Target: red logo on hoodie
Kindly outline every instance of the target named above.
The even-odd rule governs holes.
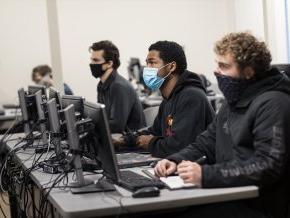
[[[173,123],[174,119],[173,121],[173,117],[172,115],[168,115],[166,119],[166,123],[167,127],[165,131],[165,136],[173,136],[175,134],[172,130]]]

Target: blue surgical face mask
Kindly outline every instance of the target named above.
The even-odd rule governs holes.
[[[171,63],[168,63],[160,68],[156,68],[146,67],[143,69],[143,78],[145,83],[147,87],[154,91],[160,88],[164,82],[167,77],[172,73],[170,72],[164,77],[163,78],[158,76],[158,71],[164,67],[170,64]]]

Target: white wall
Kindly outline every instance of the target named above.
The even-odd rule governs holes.
[[[158,40],[173,40],[184,46],[188,61],[188,68],[193,71],[206,74],[212,82],[216,82],[212,73],[214,69],[214,55],[212,51],[214,42],[227,32],[249,30],[259,37],[267,41],[272,52],[274,62],[285,62],[287,57],[285,36],[283,14],[283,0],[164,0],[57,0],[62,68],[64,81],[68,83],[77,95],[82,95],[92,101],[96,101],[96,86],[98,81],[91,76],[88,65],[90,55],[87,48],[94,42],[105,39],[111,40],[119,47],[121,54],[121,62],[120,73],[127,77],[127,65],[130,57],[137,57],[144,61],[146,57],[148,46]],[[15,102],[18,87],[25,86],[31,83],[31,69],[36,65],[46,63],[51,65],[51,53],[54,49],[50,48],[47,19],[46,0],[0,0],[0,103]]]
[[[286,29],[286,25],[285,4],[284,0],[276,0],[274,1],[270,0],[266,0],[266,6],[267,20],[268,26],[266,34],[267,34],[267,38],[268,44],[272,53],[273,61],[273,63],[288,63],[287,50],[287,41],[286,36],[287,38]]]
[[[60,29],[60,35],[63,63],[64,81],[70,84],[76,94],[83,95],[88,99],[94,101],[96,100],[96,85],[98,81],[91,76],[88,65],[89,63],[89,55],[88,48],[93,42],[105,39],[112,40],[119,48],[121,55],[121,62],[120,73],[127,77],[127,66],[130,57],[139,57],[144,63],[149,45],[159,40],[172,40],[177,42],[184,46],[187,57],[189,69],[201,73],[205,73],[214,81],[212,73],[214,69],[214,56],[212,51],[215,40],[225,33],[230,31],[232,19],[228,10],[228,0],[120,0],[62,0],[58,2],[58,9]]]
[[[235,0],[234,5],[235,23],[234,27],[234,31],[242,31],[249,30],[255,35],[262,40],[265,40],[271,52],[273,61],[271,63],[287,63],[287,50],[286,29],[285,4],[284,0]]]
[[[45,0],[0,0],[0,79],[0,103],[16,103],[17,91],[18,87],[26,86],[31,83],[31,71],[34,66],[43,63],[50,64],[50,56],[48,42],[48,36]]]
[[[245,31],[249,30],[250,31],[258,37],[264,40],[265,38],[264,17],[263,4],[263,0],[235,0],[234,7],[235,20],[234,31]]]

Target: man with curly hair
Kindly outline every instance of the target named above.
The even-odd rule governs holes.
[[[187,183],[193,183],[202,188],[216,188],[255,185],[259,187],[259,197],[254,199],[226,203],[214,204],[192,208],[185,212],[181,217],[220,217],[224,218],[231,217],[286,217],[288,212],[290,169],[289,165],[290,125],[289,107],[290,103],[290,82],[288,77],[282,74],[275,68],[270,68],[271,55],[265,44],[247,32],[228,34],[215,44],[215,50],[217,67],[215,74],[220,89],[223,93],[226,100],[213,122],[205,131],[197,137],[196,141],[179,152],[159,161],[154,169],[157,176],[166,176],[175,172]],[[206,156],[206,160],[203,164],[194,162],[202,156]]]

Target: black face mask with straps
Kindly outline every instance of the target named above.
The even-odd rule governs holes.
[[[93,77],[98,78],[102,76],[103,74],[104,76],[105,70],[102,69],[102,65],[104,64],[90,64],[90,66],[91,72]]]

